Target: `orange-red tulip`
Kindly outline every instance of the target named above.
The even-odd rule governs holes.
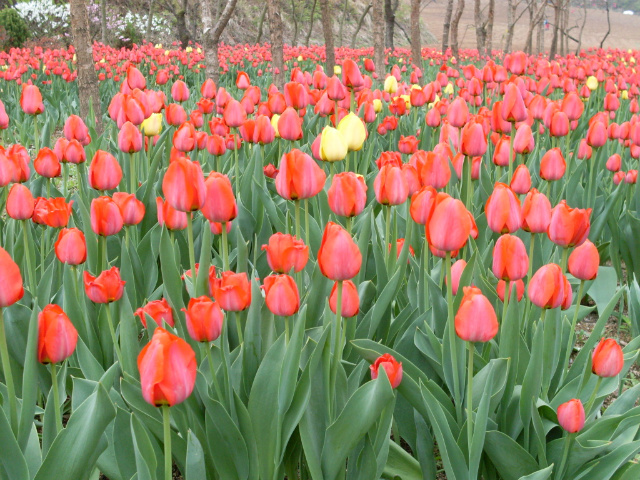
[[[228,271],[221,273],[222,277],[212,279],[210,283],[211,285],[212,295],[215,299],[225,311],[241,311],[249,307],[251,300],[251,286],[246,273],[243,272],[239,273]]]
[[[524,278],[527,274],[529,264],[529,260],[525,246],[521,239],[513,235],[507,234],[499,237],[495,245],[493,253],[493,265],[492,267],[494,275],[499,279],[512,281]]]
[[[470,214],[464,205],[461,201],[441,192],[437,194],[433,210],[426,224],[426,237],[429,245],[440,251],[447,252],[453,252],[458,250],[465,245],[472,230],[473,224]]]
[[[585,412],[582,403],[579,399],[573,399],[558,406],[557,413],[558,422],[563,429],[570,433],[577,433],[584,427],[585,421]]]
[[[220,335],[222,330],[224,319],[224,315],[219,304],[204,296],[190,299],[187,309],[182,309],[185,314],[186,324],[189,335],[192,339],[198,342],[211,342],[216,340]]]
[[[23,297],[24,293],[22,278],[19,267],[4,248],[0,247],[0,284],[2,287],[0,290],[0,308],[11,306]]]
[[[56,256],[61,263],[65,263],[71,265],[78,265],[84,263],[87,257],[86,240],[83,232],[76,228],[62,228],[59,233],[58,238],[54,246]]]
[[[123,228],[123,218],[120,210],[117,204],[109,197],[102,196],[92,200],[90,209],[91,227],[95,234],[103,236],[108,236],[117,234]]]
[[[325,228],[320,248],[318,252],[318,264],[323,275],[332,280],[338,281],[351,279],[357,275],[360,270],[362,262],[362,256],[358,247],[349,233],[339,225],[329,221]]]
[[[310,156],[295,148],[291,152],[284,154],[280,162],[279,172],[275,180],[276,189],[279,195],[288,200],[297,200],[309,198],[318,194],[323,188],[325,183],[326,177],[325,173]]]
[[[489,228],[497,233],[512,233],[518,230],[522,224],[522,215],[520,201],[510,187],[502,183],[496,183],[493,191],[487,200],[485,207],[485,213]]]
[[[552,242],[563,247],[572,247],[580,245],[587,239],[590,229],[590,220],[591,208],[587,209],[571,208],[566,204],[566,200],[562,200],[559,204],[554,207],[551,212],[551,217],[548,229],[548,235]]]
[[[463,287],[464,294],[454,320],[456,333],[461,340],[472,342],[486,342],[492,339],[497,334],[499,327],[495,311],[491,303],[481,292],[479,288],[475,287]]]
[[[164,176],[162,187],[165,199],[174,209],[184,212],[189,212],[200,209],[204,205],[206,194],[206,188],[203,174],[199,163],[190,161],[184,158],[179,158],[175,161],[171,162]]]
[[[73,354],[77,343],[78,333],[69,318],[59,305],[52,304],[45,306],[38,316],[38,361],[44,364],[61,362]]]
[[[298,239],[291,235],[277,232],[270,237],[268,245],[262,245],[262,250],[266,250],[267,261],[273,272],[280,273],[289,273],[293,268],[295,272],[301,271],[305,266],[308,260],[309,252],[309,247],[305,245],[303,241]]]
[[[35,202],[30,190],[24,184],[16,183],[10,189],[6,202],[6,211],[8,216],[16,220],[26,220],[31,218],[34,212]]]
[[[551,217],[551,206],[547,197],[534,188],[526,195],[522,208],[522,229],[528,232],[535,233],[542,233],[547,231]]]
[[[231,183],[226,175],[216,172],[211,172],[208,177],[205,183],[206,193],[204,205],[202,207],[202,214],[211,222],[229,222],[237,217],[238,210]]]
[[[126,282],[121,279],[120,272],[117,267],[112,267],[111,269],[103,271],[98,277],[95,277],[85,270],[83,273],[83,279],[86,295],[92,302],[101,304],[114,302],[120,299],[124,291],[124,286]]]
[[[624,365],[624,359],[622,350],[618,343],[613,339],[604,339],[603,337],[594,350],[592,356],[592,372],[600,377],[606,378],[617,376],[621,371]]]
[[[150,316],[158,326],[162,327],[165,321],[169,326],[174,327],[174,321],[173,314],[169,304],[165,298],[164,299],[151,301],[142,307],[138,308],[134,313],[135,316],[138,316],[141,322],[146,329],[147,323],[146,315]]]
[[[145,205],[133,194],[125,192],[117,192],[113,194],[113,201],[119,206],[123,219],[124,225],[136,225],[140,223],[144,217],[145,213]]]
[[[299,308],[299,294],[297,286],[293,278],[288,275],[285,274],[281,275],[273,275],[267,276],[264,280],[263,290],[265,291],[265,301],[270,311],[277,316],[289,316],[295,314]]]
[[[34,168],[39,175],[48,178],[54,178],[60,176],[61,172],[61,166],[58,158],[54,151],[48,147],[44,147],[39,151],[34,163]]]
[[[105,191],[117,188],[122,178],[122,170],[119,163],[115,157],[106,151],[97,150],[91,162],[89,169],[89,183],[92,188]]]
[[[373,380],[378,379],[379,369],[383,368],[390,383],[393,389],[397,388],[400,384],[403,376],[402,363],[397,361],[392,355],[387,353],[379,357],[370,367],[371,376]]]
[[[350,280],[346,280],[342,282],[341,317],[348,318],[358,315],[360,303],[358,291],[354,283]],[[335,315],[337,308],[337,294],[338,282],[335,282],[331,291],[329,299],[329,305],[331,310]]]
[[[565,277],[559,265],[552,263],[543,266],[535,272],[528,284],[528,294],[529,298],[533,304],[541,308],[548,309],[556,308],[561,306],[565,297]]]

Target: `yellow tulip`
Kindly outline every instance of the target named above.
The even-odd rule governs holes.
[[[193,50],[194,49],[190,46],[188,46],[187,48],[186,46],[185,52],[188,53],[192,52]]]
[[[140,126],[140,130],[142,131],[145,136],[152,137],[159,134],[162,129],[162,114],[158,113],[154,113],[148,118],[144,120]]]
[[[447,95],[452,95],[454,91],[453,83],[449,82],[446,87],[445,86],[444,93]]]
[[[303,56],[301,55],[299,55],[297,59],[298,62],[302,62],[303,60]]]
[[[321,135],[320,150],[320,156],[323,161],[334,162],[343,160],[347,154],[347,144],[341,133],[335,128],[327,126],[323,130]]]
[[[337,129],[339,131],[346,143],[349,151],[359,151],[362,147],[366,138],[366,130],[362,121],[358,116],[351,112],[344,117],[338,124]]]
[[[398,89],[398,84],[396,79],[393,75],[389,75],[385,80],[384,85],[384,89],[387,93],[391,94],[395,93]]]
[[[592,91],[596,90],[598,87],[598,81],[595,76],[589,76],[586,83],[587,87]]]
[[[625,100],[627,100],[629,97],[628,92],[629,91],[626,90],[622,91],[621,98]]]
[[[341,74],[341,66],[337,65],[335,65],[334,68],[334,74],[339,75]]]
[[[278,126],[278,121],[280,117],[280,115],[278,114],[274,114],[271,119],[271,124],[274,130],[276,139],[277,138],[281,138],[279,133]]]
[[[373,102],[374,111],[377,113],[381,112],[382,110],[382,101],[379,99],[374,99]]]

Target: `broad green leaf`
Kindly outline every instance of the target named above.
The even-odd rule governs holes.
[[[511,438],[507,435],[499,431],[487,431],[486,433],[484,449],[501,476],[505,480],[517,480],[522,477],[538,471],[539,467],[537,463],[530,454]]]
[[[0,463],[7,475],[7,480],[29,480],[29,472],[25,458],[22,453],[15,438],[8,420],[3,409],[0,407]]]
[[[187,442],[187,454],[185,480],[201,480],[207,478],[204,454],[200,443],[192,431],[189,430]]]

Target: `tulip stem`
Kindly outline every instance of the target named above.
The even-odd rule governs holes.
[[[527,280],[530,281],[532,276],[533,270],[533,258],[535,243],[535,239],[536,233],[531,233],[531,239],[529,247],[529,264],[528,269]]]
[[[347,172],[349,171],[350,161],[350,151],[347,151],[346,157],[345,160],[345,167],[344,171]]]
[[[172,465],[171,440],[170,417],[170,406],[166,404],[162,406],[164,439],[164,453],[165,457],[164,460],[165,480],[172,480]]]
[[[448,327],[450,348],[452,353],[451,358],[452,364],[452,368],[454,375],[454,395],[457,417],[460,423],[462,416],[462,406],[460,400],[461,395],[458,374],[458,359],[456,351],[455,353],[456,337],[454,322],[452,283],[451,264],[451,252],[447,250],[445,259],[446,273],[448,279],[447,286],[448,320]]]
[[[14,433],[17,434],[18,426],[17,400],[11,367],[9,353],[6,338],[5,327],[3,317],[3,308],[0,308],[0,357],[2,361],[3,370],[4,374],[10,412],[10,419],[11,427]]]
[[[569,433],[565,440],[562,457],[560,464],[555,476],[556,480],[560,480],[563,475],[565,466],[568,456],[571,445],[574,437],[574,433]]]
[[[589,171],[588,188],[588,198],[586,208],[592,208],[593,195],[595,188],[595,169],[596,171],[595,165],[597,158],[597,149],[591,160],[588,160]]]
[[[505,321],[507,314],[510,297],[510,291],[511,283],[509,280],[505,281],[505,287],[503,305],[503,309],[501,321],[503,326]]]
[[[285,316],[284,318],[285,332],[285,343],[288,344],[289,342],[290,337],[290,333],[289,316]]]
[[[471,458],[472,443],[473,435],[473,419],[472,415],[473,409],[473,392],[472,388],[473,380],[474,356],[474,347],[473,342],[467,342],[468,352],[468,368],[467,391],[467,424],[468,446],[469,458]],[[470,472],[471,479],[476,477],[475,472]]]
[[[243,344],[243,333],[242,324],[239,313],[238,311],[234,312],[235,319],[238,338],[239,344]]]
[[[334,361],[331,376],[331,386],[330,393],[332,401],[330,408],[331,416],[331,420],[334,420],[337,415],[335,402],[336,398],[335,394],[337,377],[339,366],[341,362],[342,350],[341,318],[343,281],[337,281],[337,295],[336,310],[334,334]]]
[[[110,334],[115,350],[118,361],[120,364],[120,368],[123,372],[124,366],[122,359],[122,356],[119,345],[117,339],[111,313],[111,304],[107,302],[106,306],[107,320]]]
[[[40,149],[40,136],[38,126],[37,115],[33,115],[34,131],[34,135],[35,151],[35,155],[37,155]]]
[[[67,162],[63,162],[62,166],[63,172],[63,196],[66,198],[68,195],[68,179],[69,173],[68,168],[69,168]]]
[[[191,274],[193,285],[194,296],[198,298],[197,279],[195,264],[194,242],[193,233],[193,222],[192,213],[187,213],[187,225],[188,247],[189,260],[190,264]],[[223,232],[226,231],[223,225]],[[223,240],[224,243],[224,237]]]
[[[227,222],[222,222],[222,245],[223,263],[223,267],[224,271],[228,271],[230,269],[229,262],[228,246],[227,231]]]
[[[31,257],[30,243],[28,236],[28,225],[27,220],[22,220],[23,240],[25,253],[25,258],[27,266],[27,272],[29,284],[29,289],[32,296],[34,299],[37,295],[36,290],[35,273],[33,269],[33,261]]]
[[[346,229],[350,236],[352,233],[352,229],[353,217],[347,217],[346,220]]]
[[[388,248],[391,246],[390,241],[390,234],[391,212],[391,205],[387,205],[385,212],[385,237],[383,247],[386,254],[386,263],[387,271],[389,271],[390,265],[391,250]]]
[[[511,185],[512,176],[513,172],[514,150],[515,124],[515,122],[511,122],[510,142],[509,153],[509,163],[508,176],[508,180],[507,184]]]
[[[578,316],[580,304],[582,299],[585,281],[582,279],[579,287],[576,304],[574,314],[570,331],[570,335],[567,346],[567,350],[565,356],[563,364],[563,377],[566,372],[570,358],[575,332]]]
[[[135,158],[133,153],[129,153],[130,180],[130,190],[133,195],[136,195],[136,187],[137,183],[136,176],[136,171]]]
[[[56,363],[50,363],[52,384],[53,393],[53,397],[55,417],[56,433],[59,433],[62,429],[62,420],[59,396],[58,379],[57,381]]]
[[[238,193],[239,187],[239,183],[240,179],[239,174],[239,166],[238,153],[237,136],[238,134],[237,129],[234,128],[234,140],[233,138],[234,144],[234,162],[235,180],[236,194]]]
[[[309,244],[310,234],[309,228],[310,222],[309,204],[308,199],[304,199],[305,205],[305,240],[307,244]]]
[[[217,377],[215,368],[211,352],[211,347],[208,343],[204,343],[201,345],[203,351],[206,355],[208,360],[213,385],[219,400],[223,401],[224,397],[223,397]]]
[[[585,409],[585,416],[588,420],[591,414],[591,409],[592,409],[596,399],[598,390],[600,389],[601,384],[603,380],[603,377],[598,376],[598,379],[595,387],[589,399]]]
[[[569,251],[568,247],[564,247],[561,258],[561,264],[560,264],[563,274],[566,272],[568,255]]]
[[[295,235],[297,239],[301,239],[300,230],[300,200],[296,199],[294,201],[295,223]]]
[[[99,239],[100,255],[99,261],[100,271],[106,271],[108,263],[107,252],[107,241],[106,236],[99,235]]]

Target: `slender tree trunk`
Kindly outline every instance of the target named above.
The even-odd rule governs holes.
[[[533,47],[533,34],[536,27],[541,25],[542,20],[544,17],[544,13],[546,6],[545,0],[542,0],[541,4],[536,4],[536,0],[533,0],[531,6],[538,8],[534,8],[533,14],[530,18],[529,26],[528,27],[525,45],[525,49],[526,53],[532,53]]]
[[[564,0],[564,30],[563,28],[564,36],[564,44],[563,55],[567,55],[569,52],[569,16],[570,0]]]
[[[102,133],[102,114],[98,79],[94,68],[93,49],[89,28],[87,6],[84,0],[70,0],[70,18],[72,37],[77,59],[77,78],[79,97],[79,114],[85,121],[89,121],[90,111],[92,107],[97,133]]]
[[[463,13],[465,5],[465,0],[457,0],[456,10],[453,16],[451,24],[451,30],[450,34],[451,38],[451,43],[452,55],[457,58],[459,56],[459,52],[458,33],[459,23]]]
[[[504,50],[506,52],[510,52],[512,48],[513,37],[516,20],[516,13],[517,5],[516,0],[508,0],[507,13],[507,31],[505,39]]]
[[[292,44],[293,46],[297,45],[298,31],[298,26],[297,15],[295,6],[296,0],[291,0],[291,4],[292,18],[294,25],[294,34]]]
[[[474,0],[474,18],[476,37],[476,41],[478,53],[482,55],[485,50],[485,35],[484,20],[483,16],[481,12],[481,0]]]
[[[420,21],[420,6],[421,0],[411,0],[411,50],[413,63],[422,69],[423,67],[422,63]]]
[[[178,38],[181,44],[182,48],[186,48],[190,39],[190,35],[186,23],[186,0],[184,0],[178,9],[175,14],[176,18],[176,26]]]
[[[268,5],[266,2],[265,4],[260,17],[258,26],[258,30],[256,40],[255,44],[256,43],[260,43],[263,34],[263,30],[264,20],[265,19]]]
[[[600,48],[603,48],[605,40],[606,40],[610,33],[611,28],[610,17],[609,3],[608,0],[605,0],[605,4],[607,21],[608,28],[606,33],[600,43]]]
[[[384,62],[385,58],[384,28],[384,24],[383,20],[384,16],[384,4],[385,0],[373,0],[372,14],[373,36],[374,56],[374,60],[376,71],[380,79],[384,79],[384,74],[386,70]]]
[[[545,33],[545,26],[546,28],[545,22],[541,21],[538,24],[538,28],[536,46],[536,53],[539,54],[545,50],[545,39],[544,41]],[[542,19],[546,18],[545,17],[546,11],[546,2],[543,2],[542,13]]]
[[[154,2],[153,0],[149,0],[149,5],[147,22],[146,29],[146,38],[148,41],[151,37],[151,33],[153,18],[153,10]]]
[[[492,56],[492,47],[493,31],[495,11],[495,0],[489,0],[489,6],[485,32],[485,50],[484,52],[485,56]]]
[[[362,14],[359,19],[356,30],[355,31],[352,37],[351,42],[351,48],[355,48],[357,37],[359,33],[364,22],[364,20],[370,9],[371,9],[373,5],[374,4],[370,3],[365,8]]]
[[[558,41],[561,11],[561,0],[556,0],[556,3],[554,5],[554,16],[553,35],[549,55],[549,59],[552,60],[554,59],[558,49]]]
[[[316,8],[317,0],[314,0],[312,6],[310,17],[309,25],[309,29],[306,36],[305,41],[305,46],[308,47],[310,42],[311,37],[314,24],[314,17]]]
[[[575,53],[578,55],[581,49],[583,34],[587,19],[587,0],[583,0],[583,15],[582,24],[580,28],[578,40],[578,42]]]
[[[206,68],[205,72],[207,77],[212,79],[218,84],[220,72],[218,50],[219,40],[224,29],[227,25],[236,6],[237,0],[227,0],[221,15],[219,15],[215,24],[213,24],[213,0],[202,0],[203,47],[205,56]]]
[[[283,26],[281,16],[281,0],[268,0],[268,15],[270,35],[271,51],[273,74],[273,83],[281,90],[284,86],[284,76]]]
[[[101,42],[104,44],[108,43],[107,42],[107,33],[106,10],[106,0],[101,0],[101,19],[100,17],[101,25]]]
[[[394,49],[394,38],[395,16],[395,12],[397,8],[398,4],[398,0],[385,0],[385,23],[386,27],[385,34],[385,43],[387,48]]]
[[[339,38],[338,42],[338,46],[343,46],[343,37],[344,25],[347,14],[347,8],[348,4],[347,0],[345,0],[343,5],[342,12],[340,20],[339,31],[338,38]]]
[[[328,76],[332,76],[334,72],[335,60],[335,55],[333,33],[333,24],[329,2],[329,0],[320,0],[323,31],[325,41],[326,59],[326,73]]]
[[[445,14],[443,27],[442,48],[443,55],[449,47],[449,40],[451,24],[451,20],[452,16],[454,0],[448,0],[447,7]]]

